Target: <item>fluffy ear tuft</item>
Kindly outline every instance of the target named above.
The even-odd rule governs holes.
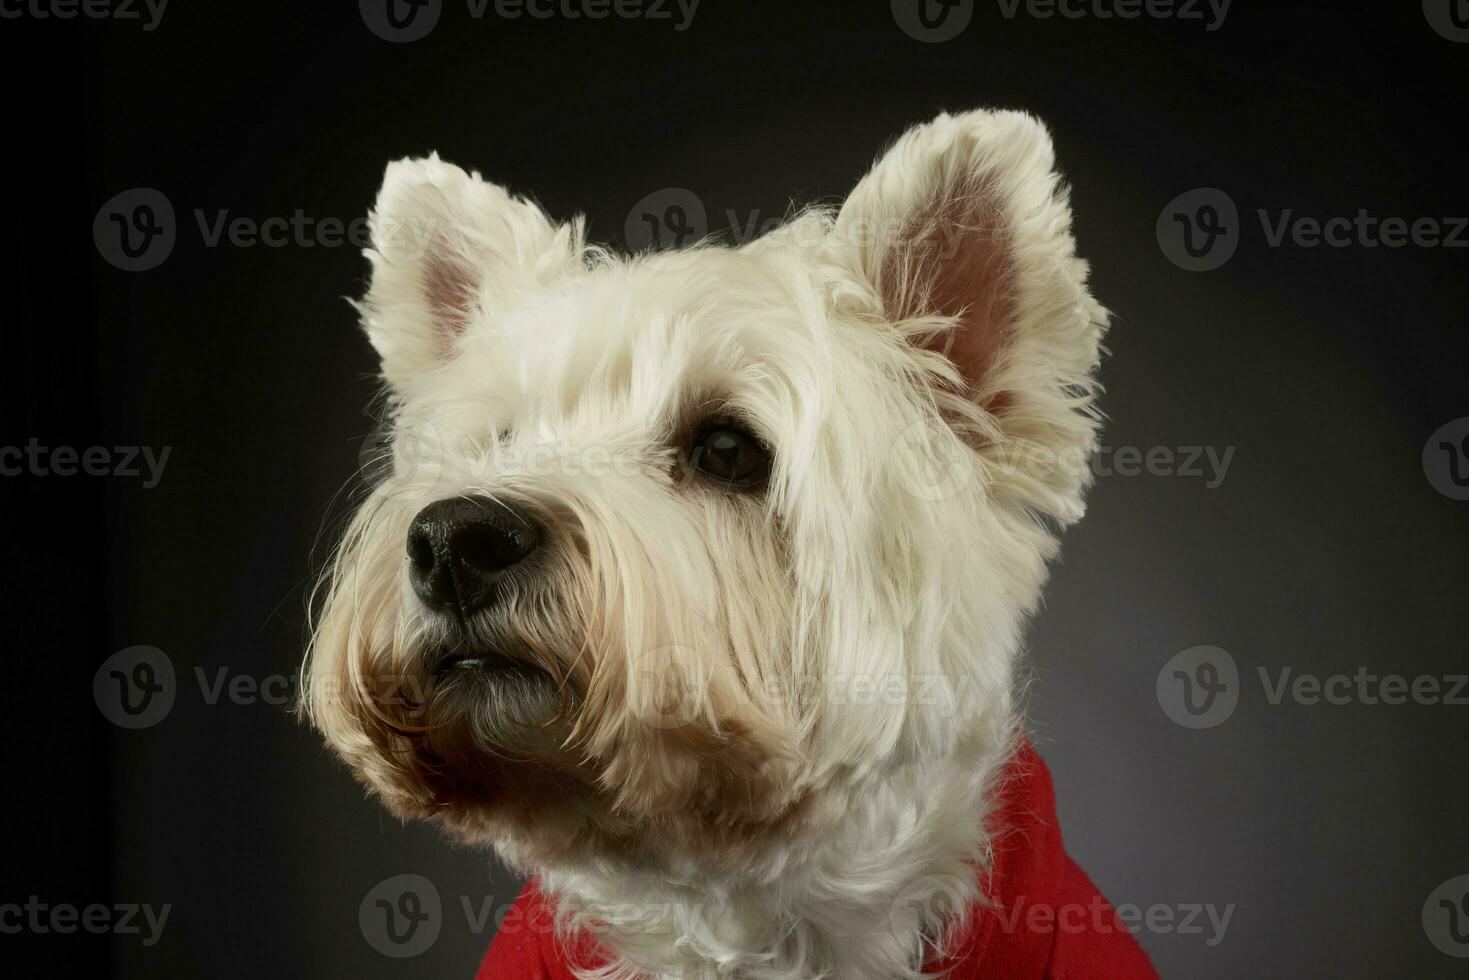
[[[433,155],[427,158],[399,160],[389,164],[369,222],[372,246],[365,252],[372,266],[370,287],[359,307],[368,337],[381,358],[383,374],[390,385],[397,389],[454,354],[458,338],[471,328],[476,318],[512,302],[515,293],[579,269],[584,244],[580,219],[564,225],[554,224],[538,206]]]
[[[834,233],[861,281],[868,283],[883,314],[922,347],[945,355],[965,390],[967,415],[980,408],[984,430],[1000,433],[977,446],[993,465],[996,491],[1066,523],[1079,517],[1090,472],[1087,462],[1095,444],[1096,415],[1092,403],[1106,313],[1086,290],[1087,265],[1075,256],[1067,194],[1056,173],[1050,136],[1039,122],[1025,113],[974,111],[956,116],[944,115],[903,135],[854,189],[838,215]]]

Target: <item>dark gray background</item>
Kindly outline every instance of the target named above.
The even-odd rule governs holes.
[[[793,200],[839,199],[892,135],[946,107],[1020,106],[1051,124],[1098,295],[1117,315],[1105,371],[1108,447],[1234,447],[1222,485],[1182,476],[1104,476],[1066,547],[1032,637],[1034,730],[1055,773],[1068,845],[1115,903],[1234,906],[1223,942],[1153,930],[1139,935],[1165,977],[1451,977],[1466,966],[1431,946],[1419,916],[1432,890],[1469,869],[1466,706],[1270,704],[1256,671],[1441,675],[1464,672],[1469,510],[1429,485],[1419,455],[1436,428],[1469,414],[1469,282],[1465,248],[1269,247],[1254,212],[1442,219],[1467,213],[1463,152],[1469,48],[1436,34],[1418,4],[1235,3],[1219,31],[1199,21],[1005,18],[995,3],[979,3],[965,32],[941,45],[911,39],[884,1],[825,5],[704,0],[688,30],[649,20],[473,20],[453,1],[427,39],[391,45],[367,31],[355,4],[175,4],[153,32],[123,21],[4,19],[7,161],[0,445],[172,446],[164,479],[0,478],[8,687],[3,902],[173,904],[161,942],[145,949],[137,936],[3,935],[0,958],[51,975],[142,977],[469,976],[490,935],[469,925],[461,903],[509,903],[517,887],[484,858],[385,816],[282,707],[205,701],[193,672],[291,677],[302,649],[306,584],[332,541],[369,419],[374,363],[342,296],[359,292],[366,265],[352,247],[205,247],[192,213],[350,219],[366,211],[387,159],[431,150],[538,197],[555,216],[586,212],[595,239],[619,242],[634,203],[666,186],[694,190],[718,231],[727,210],[771,220]],[[165,650],[179,674],[177,702],[165,721],[139,732],[111,726],[92,699],[92,675],[113,652],[142,643]],[[428,952],[405,962],[380,955],[359,929],[358,906],[379,881],[405,872],[427,876],[444,900],[441,935]],[[162,190],[177,211],[177,245],[157,269],[124,273],[100,257],[91,226],[104,201],[135,186]],[[1154,228],[1169,201],[1198,186],[1222,189],[1240,209],[1238,252],[1221,269],[1186,273],[1163,255]],[[1164,714],[1154,682],[1174,654],[1206,643],[1227,649],[1241,672],[1238,707],[1223,725],[1189,731]]]

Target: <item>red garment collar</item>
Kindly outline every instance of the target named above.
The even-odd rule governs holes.
[[[952,980],[1157,980],[1157,974],[1130,931],[1080,867],[1065,852],[1055,811],[1055,796],[1049,772],[1027,739],[1021,738],[998,786],[999,797],[992,821],[994,862],[983,883],[988,902],[974,906],[964,935],[953,945],[951,954],[927,964],[927,973],[944,972]],[[534,880],[528,884],[500,928],[477,973],[476,980],[574,980],[569,963],[592,967],[602,962],[592,937],[578,935],[568,951],[553,933],[554,909]]]

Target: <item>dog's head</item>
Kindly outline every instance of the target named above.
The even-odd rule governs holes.
[[[1004,739],[1019,626],[1037,600],[1057,526],[1080,516],[1096,428],[1092,402],[1104,313],[1086,291],[1086,265],[1073,255],[1069,210],[1044,127],[1022,113],[946,115],[901,137],[836,212],[808,210],[754,243],[620,257],[586,246],[580,222],[556,224],[534,204],[434,157],[391,164],[372,216],[371,285],[360,309],[389,391],[392,458],[351,525],[330,575],[307,669],[304,704],[329,742],[396,813],[437,819],[465,838],[499,841],[524,856],[657,848],[725,853],[773,832],[820,828],[848,788],[906,763]]]

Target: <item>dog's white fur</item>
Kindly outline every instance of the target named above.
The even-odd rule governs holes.
[[[438,820],[463,840],[492,844],[513,867],[538,874],[567,928],[591,929],[615,958],[597,977],[913,978],[975,900],[988,849],[985,816],[1017,723],[1014,686],[1023,620],[1036,608],[1058,527],[1081,516],[1096,433],[1095,374],[1106,314],[1089,295],[1046,130],[1024,113],[979,111],[940,117],[901,136],[837,211],[807,210],[758,242],[624,258],[586,245],[580,221],[557,225],[535,205],[434,157],[390,164],[373,216],[372,278],[361,316],[381,360],[397,432],[395,474],[372,490],[340,549],[307,667],[306,708],[331,745],[395,813]],[[381,693],[381,679],[423,673],[419,660],[448,629],[420,607],[406,584],[403,544],[409,521],[425,504],[467,492],[535,508],[552,528],[553,563],[514,593],[483,635],[549,668],[575,696],[569,716],[540,691],[500,690],[452,704],[468,721],[434,744],[433,758],[462,774],[492,755],[509,786],[461,794],[416,761],[423,737]],[[743,419],[774,449],[773,473],[762,494],[730,495],[678,470],[688,426],[710,415]],[[512,706],[540,723],[534,731],[503,722]]]

